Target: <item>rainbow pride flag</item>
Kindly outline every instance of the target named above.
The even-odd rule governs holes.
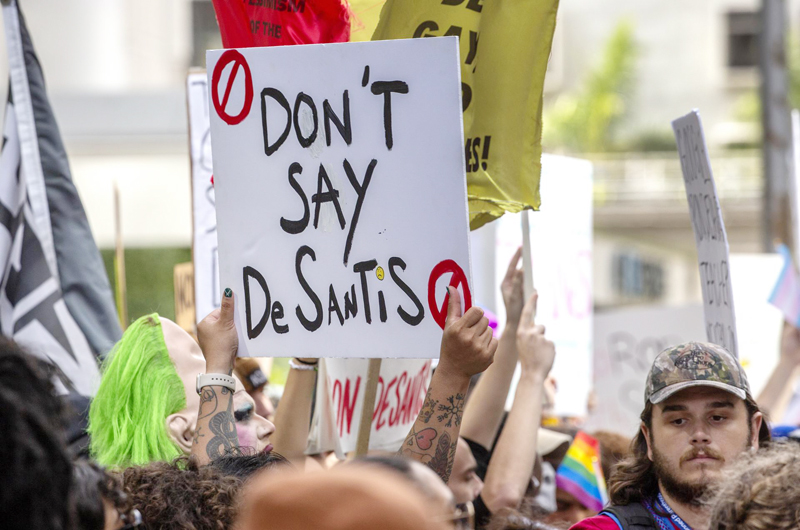
[[[599,441],[583,432],[579,431],[558,468],[556,478],[557,487],[571,494],[586,507],[599,512],[604,507],[608,500],[605,480],[600,463]]]

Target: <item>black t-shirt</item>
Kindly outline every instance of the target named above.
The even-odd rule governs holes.
[[[469,446],[476,461],[477,465],[476,474],[484,482],[490,459],[492,455],[491,451],[474,441],[464,438]],[[488,524],[492,514],[483,501],[482,497],[480,494],[473,502],[475,513],[475,525],[476,529],[482,529]]]

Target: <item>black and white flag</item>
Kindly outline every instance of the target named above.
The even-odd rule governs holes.
[[[11,337],[32,353],[46,360],[56,367],[63,391],[93,396],[99,383],[98,356],[106,353],[121,336],[121,332],[107,276],[78,195],[71,178],[65,150],[45,90],[43,75],[26,26],[15,0],[3,2],[3,14],[9,63],[10,89],[5,115],[2,150],[0,157],[0,266],[3,272],[0,287],[0,329],[3,335]]]

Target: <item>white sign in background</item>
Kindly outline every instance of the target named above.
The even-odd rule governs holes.
[[[672,125],[676,137],[692,223],[695,235],[703,296],[707,340],[724,347],[737,358],[739,357],[735,315],[729,263],[729,248],[699,113],[695,110],[690,113],[673,121]]]
[[[362,413],[368,364],[367,359],[323,359],[320,366],[315,409],[309,436],[308,453],[313,454],[334,450],[341,459],[347,453],[355,450]],[[369,449],[397,452],[422,408],[431,377],[431,359],[387,359],[382,362],[376,395]]]
[[[585,416],[592,371],[592,202],[593,170],[590,161],[545,154],[542,158],[541,192],[542,198],[541,211],[529,213],[534,285],[539,294],[536,322],[546,325],[546,336],[556,344],[556,356],[551,374],[557,381],[556,414],[568,416]],[[496,285],[500,285],[510,260],[522,241],[521,214],[507,214],[495,222],[497,238],[495,263]],[[505,310],[500,296],[497,308],[499,326],[505,325]],[[517,372],[508,395],[507,408],[513,403],[518,376]]]
[[[211,180],[213,171],[210,132],[207,76],[205,72],[194,72],[187,76],[187,103],[188,109],[192,188],[193,234],[192,246],[193,256],[196,319],[198,323],[212,311],[220,306],[221,289],[219,283],[215,199],[215,193]]]
[[[437,358],[442,332],[435,316],[441,316],[448,282],[460,285],[470,281],[468,226],[457,39],[439,38],[209,51],[207,57],[221,283],[234,289],[241,356],[360,357]]]

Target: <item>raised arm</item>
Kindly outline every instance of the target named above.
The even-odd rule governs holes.
[[[275,450],[286,458],[299,469],[303,470],[305,466],[305,451],[309,432],[312,402],[317,372],[318,359],[292,359],[291,367],[281,399],[275,413],[275,433],[272,437]]]
[[[201,466],[239,446],[233,411],[233,392],[223,386],[204,386],[201,391],[196,431],[191,453]],[[238,349],[238,337],[233,319],[234,311],[234,300],[232,291],[226,288],[221,304],[221,308],[213,311],[198,324],[198,340],[206,362],[206,373],[214,373],[231,375]]]
[[[464,401],[471,376],[485,370],[492,362],[497,345],[482,310],[473,306],[461,317],[461,297],[457,289],[448,287],[449,296],[448,313],[444,329],[438,366],[433,376],[425,401],[417,419],[399,450],[399,454],[415,459],[429,466],[447,483],[453,466],[464,407]]]
[[[518,359],[516,336],[524,301],[523,288],[523,270],[517,267],[521,256],[521,248],[519,248],[510,261],[505,277],[501,285],[501,290],[506,310],[506,322],[493,363],[481,376],[466,405],[460,434],[490,450],[501,424],[506,400]]]
[[[505,425],[496,445],[486,473],[482,495],[483,501],[493,514],[502,507],[518,508],[528,486],[535,464],[538,431],[541,421],[545,380],[553,364],[555,353],[555,345],[544,337],[545,327],[534,323],[537,295],[533,294],[525,305],[516,339],[521,365],[521,374],[514,401]]]

